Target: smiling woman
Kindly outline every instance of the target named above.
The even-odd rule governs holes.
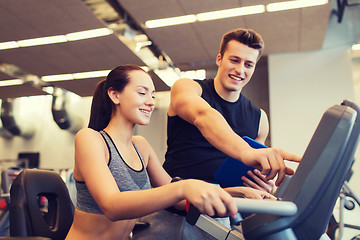
[[[198,180],[185,180],[170,184],[171,178],[165,171],[151,146],[143,137],[133,135],[135,125],[148,125],[155,106],[154,96],[155,90],[153,82],[149,74],[139,67],[134,65],[123,65],[117,67],[110,72],[105,80],[101,81],[97,86],[93,97],[89,125],[77,133],[75,139],[75,165],[73,174],[77,191],[77,203],[73,223],[66,239],[128,239],[137,218],[174,205],[180,208],[184,207],[183,200],[187,200],[196,206],[201,212],[212,215],[216,212],[221,216],[226,214],[234,216],[237,211],[235,204],[229,193],[217,186]]]

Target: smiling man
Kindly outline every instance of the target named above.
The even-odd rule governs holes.
[[[254,181],[244,177],[244,185],[268,191],[273,187],[272,179],[277,176],[276,186],[280,184],[286,174],[293,174],[293,170],[285,166],[283,159],[299,162],[300,158],[281,149],[268,148],[264,149],[252,149],[241,137],[247,136],[260,142],[264,143],[269,131],[269,125],[266,113],[261,109],[257,107],[241,94],[242,89],[250,80],[254,72],[256,64],[260,57],[264,47],[264,43],[261,36],[253,30],[247,29],[235,29],[225,34],[221,42],[220,51],[216,58],[218,70],[215,78],[201,81],[189,79],[181,79],[176,82],[171,89],[171,100],[168,112],[168,147],[165,158],[164,167],[171,176],[178,176],[182,178],[195,178],[215,183],[214,174],[226,158],[229,156],[258,169],[250,174]]]

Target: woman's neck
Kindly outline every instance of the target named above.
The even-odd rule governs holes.
[[[116,118],[112,118],[109,123],[107,127],[103,130],[105,131],[109,134],[110,134],[112,138],[117,140],[118,141],[122,141],[120,142],[127,144],[125,143],[131,144],[132,140],[133,133],[135,125],[133,124],[126,123]]]

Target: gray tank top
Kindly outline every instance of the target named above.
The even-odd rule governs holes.
[[[146,189],[150,189],[151,187],[150,181],[145,167],[143,159],[139,152],[134,143],[132,143],[142,163],[142,169],[138,171],[128,166],[121,156],[113,141],[109,135],[104,131],[100,131],[100,133],[104,139],[107,145],[109,152],[109,161],[108,166],[121,192],[126,191],[141,190]],[[76,208],[82,211],[89,212],[87,213],[104,214],[100,208],[92,197],[88,190],[85,182],[80,182],[76,181],[77,197],[77,202]]]

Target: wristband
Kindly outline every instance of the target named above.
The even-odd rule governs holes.
[[[173,179],[172,177],[171,183],[177,182],[183,180],[179,177],[174,177]]]

